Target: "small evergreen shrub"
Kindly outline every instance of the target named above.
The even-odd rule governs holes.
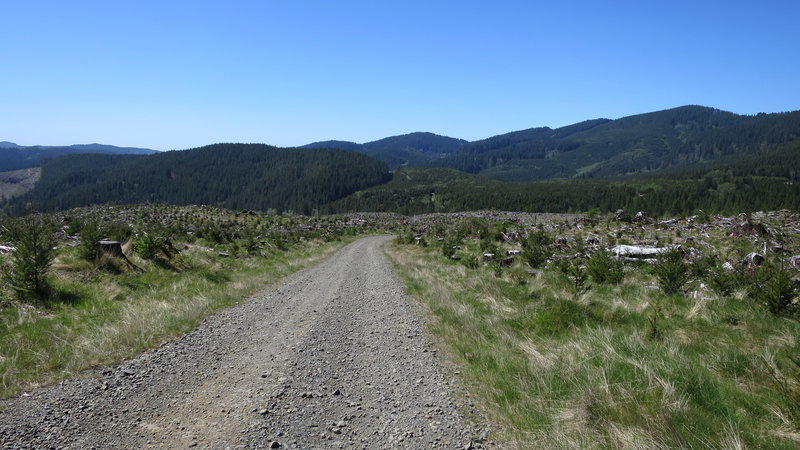
[[[624,278],[624,268],[621,260],[613,257],[610,252],[601,249],[595,252],[588,260],[586,269],[589,276],[594,282],[601,284],[618,284],[622,282]]]
[[[498,248],[494,239],[493,240],[490,236],[486,236],[481,239],[480,244],[480,248],[483,253],[491,253],[497,255],[498,253]]]
[[[540,267],[544,265],[550,255],[550,253],[547,247],[539,245],[534,246],[528,246],[524,248],[521,254],[522,257],[530,267],[535,269]]]
[[[800,310],[800,306],[795,300],[798,284],[792,277],[790,272],[783,267],[768,267],[761,269],[768,272],[768,278],[761,289],[753,291],[756,300],[764,305],[773,314],[783,316],[795,316]]]
[[[54,248],[55,244],[54,233],[55,227],[49,219],[41,216],[29,216],[24,218],[7,222],[3,230],[5,237],[11,241],[17,249],[11,254],[9,271],[6,275],[14,291],[20,299],[44,300],[50,294],[51,288],[47,278],[49,270],[55,256]]]
[[[165,240],[162,238],[146,234],[134,241],[134,249],[138,255],[144,259],[151,260],[156,258],[160,252],[164,249]]]
[[[684,262],[682,250],[676,249],[672,249],[659,255],[658,261],[653,267],[654,273],[661,289],[666,294],[671,295],[681,292],[689,278],[689,266]]]
[[[663,331],[662,324],[664,316],[661,307],[659,303],[655,303],[651,305],[651,311],[647,317],[645,334],[648,341],[657,341],[663,339]]]
[[[132,236],[134,232],[130,225],[124,223],[118,222],[112,222],[105,227],[106,236],[111,240],[123,242],[127,240]]]
[[[583,261],[579,258],[575,258],[571,260],[561,260],[560,267],[561,271],[566,274],[570,281],[570,290],[576,298],[589,290],[589,286],[587,285],[588,277],[587,270],[583,265]]]
[[[104,231],[96,220],[87,220],[82,222],[79,229],[80,237],[80,242],[78,250],[79,256],[85,260],[94,263],[96,262],[99,254],[99,241],[103,239],[104,235]]]
[[[521,255],[530,267],[535,269],[541,267],[545,263],[551,252],[549,247],[552,243],[552,238],[548,233],[541,229],[537,229],[536,231],[530,232],[526,240],[522,241],[523,250]]]
[[[453,258],[456,252],[457,248],[461,243],[461,240],[456,236],[448,236],[442,243],[441,251],[444,256],[449,259]]]
[[[736,288],[738,284],[738,278],[736,273],[726,270],[720,266],[712,268],[706,280],[710,288],[719,295],[725,297],[730,296]]]

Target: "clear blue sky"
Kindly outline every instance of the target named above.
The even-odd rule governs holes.
[[[695,103],[743,114],[800,110],[800,4],[797,0],[763,1],[467,1],[307,1],[303,0],[223,1],[11,1],[1,2],[0,139],[27,145],[53,145],[95,142],[160,149],[184,149],[217,142],[259,142],[288,147],[331,138],[361,142],[419,130],[472,140],[536,126],[557,127],[592,118],[614,118]]]

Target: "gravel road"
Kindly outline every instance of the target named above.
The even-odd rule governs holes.
[[[367,237],[348,245],[324,263],[293,276],[248,301],[210,317],[198,329],[116,367],[104,370],[94,378],[64,382],[6,402],[0,417],[0,440],[5,448],[377,448],[479,448],[487,432],[463,417],[480,417],[455,379],[452,369],[446,370],[425,327],[423,310],[408,299],[380,249],[389,237]]]

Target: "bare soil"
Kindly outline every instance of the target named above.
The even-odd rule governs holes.
[[[263,293],[207,319],[199,328],[117,367],[102,369],[95,377],[60,383],[6,402],[0,417],[0,440],[5,448],[368,448],[481,448],[487,432],[467,393],[463,391],[426,330],[423,309],[407,297],[380,249],[389,237],[367,237],[350,244],[321,265],[299,273]]]

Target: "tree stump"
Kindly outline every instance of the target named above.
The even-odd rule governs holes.
[[[106,254],[117,257],[127,259],[122,249],[121,243],[117,241],[102,240],[98,242],[100,253]]]
[[[137,266],[130,261],[126,256],[123,251],[121,242],[116,241],[102,240],[98,242],[99,248],[99,255],[108,255],[113,257],[118,258],[130,268],[134,270],[138,270],[141,271],[142,269]]]

